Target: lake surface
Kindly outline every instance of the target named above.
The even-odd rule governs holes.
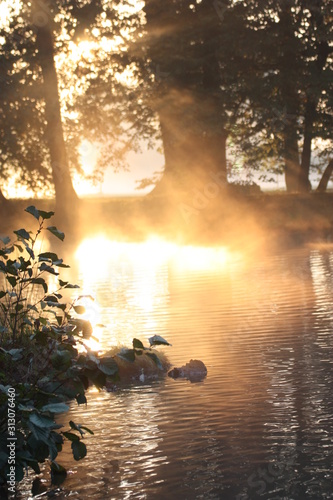
[[[149,383],[138,383],[111,393],[90,391],[87,407],[72,404],[70,414],[65,416],[64,422],[71,419],[91,428],[96,435],[85,438],[89,453],[83,461],[74,463],[68,450],[60,455],[59,462],[69,468],[69,475],[56,497],[78,499],[228,499],[333,499],[333,293],[333,251],[313,249],[292,251],[253,258],[221,248],[182,247],[154,240],[143,243],[118,243],[102,238],[82,241],[74,256],[73,280],[82,286],[80,293],[94,295],[95,301],[86,300],[87,317],[94,325],[103,323],[105,327],[95,327],[95,336],[100,338],[99,349],[105,350],[117,344],[130,345],[134,336],[145,342],[155,333],[164,337],[173,345],[164,349],[173,365],[179,366],[194,358],[204,360],[209,373],[201,383],[167,378]],[[94,257],[96,249],[100,250],[97,265]]]

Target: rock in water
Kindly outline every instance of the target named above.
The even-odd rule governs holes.
[[[193,382],[202,380],[207,374],[207,369],[204,363],[200,360],[191,360],[187,364],[179,368],[174,368],[168,372],[168,376],[169,376],[175,379],[178,378],[184,378],[189,380]]]

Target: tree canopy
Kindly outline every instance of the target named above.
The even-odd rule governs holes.
[[[12,8],[9,20],[1,26],[0,39],[1,88],[0,99],[0,178],[4,180],[14,171],[21,182],[40,190],[41,186],[53,186],[60,205],[76,198],[71,179],[73,169],[80,171],[79,147],[84,139],[104,145],[96,176],[111,164],[116,168],[124,164],[124,151],[140,149],[140,140],[145,139],[152,145],[161,137],[165,158],[164,179],[188,189],[197,182],[204,182],[213,171],[227,180],[233,169],[234,154],[249,168],[284,172],[289,191],[308,190],[314,150],[318,147],[323,163],[332,156],[332,21],[330,0],[318,2],[304,0],[254,1],[199,1],[147,0],[141,5],[128,1],[35,0]]]

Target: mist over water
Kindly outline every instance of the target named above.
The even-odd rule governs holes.
[[[57,497],[82,498],[214,499],[331,498],[333,436],[332,432],[333,412],[332,320],[333,254],[331,250],[298,249],[275,253],[252,254],[233,251],[223,246],[183,245],[152,238],[146,242],[120,242],[101,236],[82,240],[66,260],[74,263],[72,281],[81,284],[80,294],[93,294],[95,301],[86,303],[88,317],[93,324],[102,324],[106,327],[95,327],[94,334],[100,342],[92,347],[105,351],[114,345],[131,343],[133,336],[145,342],[153,334],[163,335],[173,346],[163,349],[173,365],[178,366],[192,359],[202,359],[208,367],[207,379],[198,383],[167,378],[152,382],[136,383],[112,393],[89,391],[87,408],[71,403],[70,414],[63,417],[90,427],[96,435],[85,437],[89,453],[82,462],[73,463],[70,449],[62,451],[58,461],[70,469],[68,477]]]

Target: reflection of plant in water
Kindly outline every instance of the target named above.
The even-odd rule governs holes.
[[[114,355],[101,357],[90,350],[86,342],[93,334],[92,324],[78,316],[86,311],[84,306],[78,303],[83,295],[69,303],[65,302],[62,294],[65,289],[75,289],[79,287],[59,278],[59,269],[68,267],[54,252],[37,252],[37,240],[45,229],[62,241],[65,235],[54,226],[45,227],[45,221],[52,217],[54,213],[41,211],[30,205],[26,210],[38,221],[38,228],[35,234],[22,229],[15,231],[16,240],[12,242],[8,237],[2,238],[3,246],[0,250],[0,271],[4,276],[4,285],[0,292],[0,383],[0,426],[1,430],[0,469],[0,493],[15,493],[15,481],[21,481],[28,466],[38,474],[40,470],[39,464],[49,461],[53,484],[59,484],[66,478],[66,471],[56,460],[66,440],[70,442],[74,459],[79,461],[88,453],[83,438],[85,433],[93,433],[87,427],[70,421],[68,430],[62,431],[55,420],[56,415],[68,410],[68,401],[75,398],[79,405],[87,402],[85,393],[90,384],[100,388],[104,387],[108,379],[116,380],[119,368]],[[139,340],[133,339],[133,348],[118,354],[128,362],[144,355],[162,369],[162,364],[158,355],[151,351],[151,346],[168,343],[157,335],[148,349]],[[49,291],[47,276],[51,277],[57,282],[53,292]],[[37,477],[33,486],[34,494],[38,493],[40,481]]]

